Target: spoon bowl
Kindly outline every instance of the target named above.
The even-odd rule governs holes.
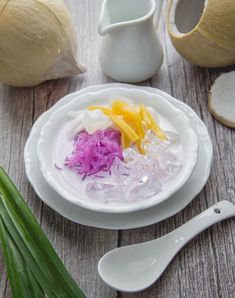
[[[134,292],[142,290],[152,285],[156,280],[156,273],[157,271],[159,276],[165,269],[167,265],[165,261],[166,258],[172,257],[175,255],[170,255],[170,251],[166,249],[168,241],[168,237],[162,237],[161,241],[155,240],[133,245],[123,247],[112,250],[101,259],[98,266],[98,270],[101,277],[108,285],[118,290],[126,292]],[[161,250],[161,256],[157,254]]]

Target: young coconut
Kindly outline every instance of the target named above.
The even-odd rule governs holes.
[[[219,121],[229,127],[235,128],[235,71],[230,72],[221,75],[217,78],[212,86],[209,97],[209,108],[214,117]]]
[[[54,79],[78,74],[84,71],[84,67],[76,60],[77,45],[75,28],[68,10],[62,0],[0,0],[0,81],[13,86],[31,86],[36,85],[46,80]]]
[[[169,0],[167,15],[167,23],[168,31],[174,46],[179,53],[185,58],[192,63],[204,67],[218,67],[235,64],[235,37],[234,33],[235,23],[235,0]]]

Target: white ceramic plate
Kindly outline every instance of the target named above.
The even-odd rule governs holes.
[[[139,89],[131,88],[119,88],[118,94],[114,89],[104,89],[94,92],[88,92],[83,95],[77,96],[77,98],[53,112],[42,128],[39,139],[37,149],[41,172],[48,184],[63,198],[74,204],[87,209],[100,212],[115,213],[126,213],[146,209],[154,206],[169,198],[172,194],[182,187],[184,183],[188,180],[193,170],[197,160],[198,146],[197,139],[191,126],[189,120],[184,113],[173,105],[166,99],[162,96],[158,95]],[[112,201],[108,203],[103,202],[94,198],[90,198],[85,191],[81,192],[81,185],[76,189],[63,178],[63,171],[59,170],[55,167],[55,163],[53,151],[56,143],[61,152],[61,146],[67,141],[63,139],[60,143],[55,142],[56,137],[61,129],[69,120],[68,113],[86,109],[89,105],[97,105],[108,104],[110,99],[116,97],[116,95],[131,99],[137,104],[143,103],[153,108],[170,123],[176,130],[180,137],[183,157],[182,162],[182,168],[178,174],[173,178],[161,192],[147,199],[135,201],[131,203],[125,202],[118,202]],[[70,173],[70,180],[73,179],[75,184],[80,183],[76,173]]]
[[[159,222],[175,214],[181,210],[192,201],[195,196],[202,190],[208,179],[210,171],[213,152],[212,145],[207,129],[195,112],[188,106],[182,102],[172,97],[166,93],[160,90],[148,87],[135,87],[149,92],[155,94],[162,95],[178,108],[182,110],[187,115],[190,120],[191,124],[199,143],[198,158],[196,165],[191,176],[181,189],[180,189],[170,198],[164,202],[154,207],[140,211],[122,214],[115,214],[99,213],[82,208],[64,200],[47,184],[40,172],[39,163],[36,152],[37,143],[40,133],[42,127],[56,109],[71,101],[78,96],[85,93],[107,88],[114,90],[118,93],[120,87],[133,88],[133,85],[122,84],[116,83],[89,87],[65,97],[58,102],[49,110],[39,117],[35,123],[25,146],[24,157],[25,162],[26,174],[37,195],[49,206],[63,216],[73,221],[83,225],[109,229],[126,229],[142,227]]]

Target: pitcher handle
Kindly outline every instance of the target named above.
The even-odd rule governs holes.
[[[162,8],[163,0],[154,0],[155,2],[155,16],[156,28],[157,28],[159,23],[160,17],[162,10]]]

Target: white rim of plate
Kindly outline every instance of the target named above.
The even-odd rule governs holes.
[[[133,88],[119,88],[122,97],[125,92],[134,94],[133,93],[137,92],[149,98],[154,102],[158,100],[161,105],[168,109],[172,113],[177,116],[177,122],[181,121],[184,122],[186,129],[185,133],[188,135],[188,144],[191,148],[190,156],[191,156],[182,172],[176,178],[177,183],[172,184],[170,188],[167,188],[163,191],[147,199],[128,204],[121,205],[123,204],[112,205],[100,203],[97,204],[90,200],[80,199],[79,201],[76,196],[64,190],[64,187],[54,179],[48,162],[44,157],[48,155],[47,150],[48,146],[46,146],[48,140],[50,141],[50,128],[52,123],[61,117],[61,112],[73,110],[75,104],[79,106],[84,103],[84,99],[82,102],[80,99],[85,96],[89,98],[98,96],[102,97],[107,96],[102,94],[110,92],[106,89],[94,92],[88,92],[85,94],[79,96],[70,102],[57,109],[51,113],[49,119],[44,124],[41,130],[37,148],[37,152],[40,165],[41,172],[48,184],[63,198],[71,203],[90,210],[98,212],[115,213],[127,213],[134,212],[152,207],[159,204],[168,199],[185,184],[191,175],[197,161],[198,149],[198,142],[188,118],[182,111],[174,106],[165,97],[158,95],[154,95],[146,91]],[[91,104],[90,100],[89,102],[85,102],[85,106]],[[85,195],[78,193],[79,197],[84,197]]]
[[[34,140],[35,134],[39,133],[43,122],[50,114],[54,110],[74,99],[74,97],[89,91],[93,91],[102,88],[118,88],[120,87],[133,88],[133,85],[118,83],[105,84],[87,87],[79,91],[70,94],[64,97],[48,110],[41,115],[36,121],[33,126],[25,146],[24,155],[26,174],[29,181],[39,198],[58,213],[68,219],[79,224],[98,228],[119,230],[117,229],[128,229],[144,227],[161,221],[176,214],[191,202],[200,192],[204,187],[209,177],[211,167],[213,152],[212,143],[207,129],[202,121],[194,111],[189,106],[173,97],[164,91],[150,87],[135,86],[135,88],[146,90],[155,94],[163,95],[171,102],[183,111],[189,118],[197,137],[200,138],[199,151],[201,157],[198,161],[192,175],[183,187],[178,191],[169,199],[155,207],[131,213],[117,214],[99,213],[82,208],[64,201],[54,190],[49,187],[39,171],[32,168],[32,163],[38,164],[35,150],[31,153],[31,145],[36,142]]]

